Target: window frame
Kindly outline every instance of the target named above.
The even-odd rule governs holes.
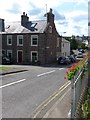
[[[38,46],[38,35],[31,35],[31,46]],[[37,44],[33,44],[33,39],[34,37],[37,38]]]
[[[31,61],[33,61],[32,57],[32,53],[36,53],[37,55],[37,60],[34,61],[37,62],[38,60],[38,51],[31,51]]]
[[[7,45],[12,45],[12,35],[7,35]],[[11,39],[11,44],[9,44],[9,39],[10,41],[9,36]]]
[[[7,50],[7,57],[10,52],[11,54],[11,59],[12,57],[12,50]]]
[[[17,35],[17,46],[23,46],[23,35]],[[19,37],[22,37],[22,44],[19,43],[19,39],[20,41]]]
[[[52,33],[52,26],[49,26],[49,33]]]

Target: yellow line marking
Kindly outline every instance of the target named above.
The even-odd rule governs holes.
[[[58,91],[54,92],[52,95],[43,102],[42,102],[42,104],[39,105],[35,110],[33,113],[39,109],[40,109],[40,107],[41,107],[41,110],[38,111],[34,116],[33,118],[36,118],[36,117],[41,112],[42,109],[47,106],[51,101],[54,100],[56,96],[57,97],[66,87],[70,85],[71,82],[69,81],[63,85],[62,87],[59,88]],[[43,105],[43,107],[41,107]],[[60,90],[62,90],[60,91]],[[50,99],[50,98],[52,98]],[[58,92],[59,91],[59,92]],[[47,101],[48,101],[48,102]],[[47,103],[46,103],[47,102]],[[46,103],[46,104],[45,103]]]
[[[62,100],[67,94],[71,89],[70,87],[60,98],[58,101],[58,102],[55,103],[45,115],[44,114],[43,118],[46,118],[48,112],[50,113],[54,107],[55,106],[61,101],[62,101]]]

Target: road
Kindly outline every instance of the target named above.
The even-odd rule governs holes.
[[[26,69],[28,69],[28,71],[17,73],[6,75],[2,77],[2,86],[0,86],[0,89],[2,89],[2,117],[5,118],[30,118],[34,110],[44,101],[49,97],[62,86],[69,81],[65,80],[64,81],[64,77],[66,69],[64,66],[63,68],[57,67],[48,67],[30,66],[26,66]]]

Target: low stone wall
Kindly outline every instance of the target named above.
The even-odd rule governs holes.
[[[75,114],[75,120],[78,119],[83,119],[82,106],[82,105],[86,99],[87,95],[87,89],[89,87],[84,88],[80,97],[77,107]]]

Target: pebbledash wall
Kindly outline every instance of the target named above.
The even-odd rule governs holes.
[[[54,21],[54,14],[52,13],[52,9],[46,14],[47,20],[33,21],[29,21],[29,17],[25,13],[24,11],[22,16],[21,14],[21,20],[20,22],[16,22],[8,23],[7,28],[6,27],[5,32],[2,32],[2,47],[3,53],[9,55],[11,54],[11,56],[13,60],[13,64],[32,64],[32,57],[34,61],[35,62],[39,61],[41,65],[42,64],[52,63],[56,62],[57,57],[59,57],[61,53],[61,38],[56,29]],[[17,37],[18,35],[22,35],[22,42],[23,44],[21,46],[16,44],[18,43]],[[18,57],[19,57],[17,54],[18,51],[22,51],[22,58],[21,62],[18,61]],[[33,47],[32,43],[32,39],[31,41],[32,36],[37,36],[37,41],[35,37],[33,42],[37,45],[35,45]],[[12,37],[8,39],[10,40],[11,38],[11,44],[8,44],[7,41],[7,37],[10,36]],[[35,56],[36,54],[32,54],[32,52],[36,52],[37,53],[37,56]],[[35,43],[36,41],[37,43],[37,44]]]

